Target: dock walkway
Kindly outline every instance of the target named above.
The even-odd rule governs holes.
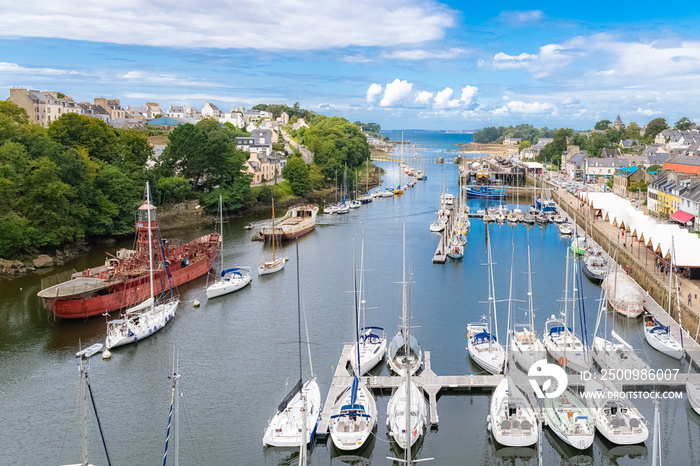
[[[437,375],[431,368],[431,357],[429,351],[424,351],[424,369],[410,379],[422,390],[428,401],[429,407],[429,423],[434,426],[438,424],[437,399],[440,392],[444,390],[454,392],[493,391],[502,380],[504,375]],[[329,425],[332,409],[346,389],[352,385],[353,376],[348,370],[354,345],[346,344],[343,349],[324,405],[316,432],[316,439],[322,443],[327,440],[329,433]],[[684,390],[689,377],[695,379],[700,379],[700,374],[689,374],[679,372],[671,380],[657,381],[631,381],[622,383],[622,390],[642,390],[646,389],[663,390]],[[381,394],[386,391],[390,393],[402,383],[403,377],[395,375],[381,376],[370,376],[362,376],[363,383],[374,392]],[[568,381],[568,387],[583,388],[586,381],[579,374],[569,374]],[[528,377],[524,373],[520,377]]]

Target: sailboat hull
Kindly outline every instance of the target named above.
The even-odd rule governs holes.
[[[538,422],[534,411],[525,398],[516,393],[513,397],[509,392],[508,381],[505,377],[495,389],[490,405],[489,426],[492,434],[497,442],[502,445],[512,447],[522,447],[536,444],[538,437]],[[516,407],[515,413],[509,413],[511,406]],[[504,419],[504,412],[509,412],[508,418]]]
[[[218,281],[206,289],[206,294],[208,299],[219,297],[239,290],[245,287],[251,282],[252,278],[248,273],[239,278],[226,279]]]
[[[666,333],[661,333],[660,327],[654,326],[645,326],[644,329],[645,338],[647,342],[651,346],[658,351],[674,359],[679,360],[683,357],[684,351],[678,342]]]
[[[377,418],[376,403],[371,392],[363,383],[359,382],[356,397],[353,401],[351,386],[347,388],[346,392],[341,396],[331,414],[330,435],[334,445],[340,451],[354,451],[362,449],[375,428]],[[353,408],[354,414],[349,412]]]
[[[259,265],[258,270],[259,275],[263,275],[270,274],[280,271],[284,266],[287,258],[277,258],[277,259],[270,261],[263,262]]]
[[[164,327],[174,316],[180,299],[176,299],[167,303],[157,305],[145,312],[140,312],[137,318],[127,319],[123,325],[109,330],[105,346],[109,349],[137,342],[146,338]]]
[[[700,383],[694,382],[689,380],[686,384],[686,390],[688,399],[691,406],[694,411],[700,416]]]
[[[263,438],[263,445],[284,448],[300,447],[302,440],[301,435],[303,426],[302,413],[301,411],[304,405],[302,394],[306,401],[306,413],[305,417],[307,436],[305,444],[313,440],[321,413],[321,396],[318,384],[315,378],[305,383],[301,391],[296,394],[283,410],[277,412],[270,422]]]

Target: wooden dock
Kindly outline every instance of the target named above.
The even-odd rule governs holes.
[[[410,379],[422,390],[429,404],[429,421],[432,426],[437,426],[439,419],[437,408],[437,398],[440,391],[461,392],[467,393],[475,391],[492,391],[503,380],[504,375],[451,375],[441,376],[436,374],[431,368],[431,357],[429,351],[424,351],[424,363],[423,370]],[[332,382],[322,410],[320,419],[316,432],[316,440],[325,444],[329,435],[329,425],[332,408],[346,389],[352,385],[353,376],[349,370],[351,354],[354,348],[354,344],[345,344],[335,371]],[[623,390],[679,390],[684,391],[689,378],[700,382],[700,374],[679,372],[668,380],[659,381],[653,380],[642,381],[638,380],[615,382]],[[361,377],[364,384],[375,393],[389,395],[399,386],[404,377],[399,376],[370,376]],[[568,387],[583,389],[586,381],[580,374],[569,374],[568,379]],[[527,374],[521,374],[517,376],[523,379],[522,385],[526,384]]]
[[[452,231],[455,214],[458,207],[456,205],[449,218],[444,230],[440,234],[440,239],[438,244],[434,255],[432,259],[432,263],[439,264],[443,264],[446,262],[448,249],[448,243],[450,236],[450,232]]]

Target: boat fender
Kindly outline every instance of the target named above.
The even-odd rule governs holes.
[[[487,428],[490,432],[492,429],[492,424],[489,422],[487,425]]]
[[[647,322],[647,326],[651,327],[654,326],[654,322],[650,320],[650,321]]]
[[[565,365],[568,361],[567,358],[563,357],[560,357],[558,362],[561,366]]]
[[[109,350],[105,350],[102,354],[102,358],[103,360],[107,360],[111,359],[111,353]]]

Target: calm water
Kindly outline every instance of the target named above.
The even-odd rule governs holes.
[[[287,464],[296,462],[296,453],[262,448],[262,436],[269,418],[298,372],[295,253],[293,243],[277,251],[291,258],[284,271],[262,278],[255,276],[251,286],[237,293],[206,302],[205,277],[180,288],[182,299],[176,318],[156,335],[140,343],[114,351],[111,362],[92,357],[89,374],[113,464],[160,464],[162,457],[170,398],[170,374],[174,348],[179,350],[184,394],[181,405],[180,456],[184,464],[210,465]],[[423,348],[432,352],[432,368],[438,375],[479,373],[466,354],[466,325],[486,313],[485,225],[474,220],[463,262],[434,265],[430,262],[438,240],[427,228],[434,218],[443,174],[455,193],[457,171],[454,165],[427,165],[428,178],[399,198],[380,199],[345,216],[319,216],[316,230],[300,240],[302,304],[308,320],[313,366],[324,400],[343,345],[353,339],[352,276],[353,236],[359,253],[359,241],[364,227],[368,324],[383,326],[391,336],[397,331],[401,307],[401,229],[405,218],[407,233],[407,261],[413,274],[411,305],[415,333]],[[41,283],[38,275],[0,283],[0,464],[63,464],[79,461],[77,397],[78,373],[74,356],[80,338],[84,346],[104,340],[105,325],[102,317],[84,321],[50,321],[36,296]],[[536,324],[540,332],[547,317],[562,307],[566,243],[555,228],[491,226],[497,299],[507,299],[512,238],[515,243],[514,297],[525,299],[527,234],[531,245]],[[418,457],[435,457],[433,464],[537,464],[534,449],[498,449],[485,428],[490,396],[488,392],[469,395],[444,395],[438,400],[439,430],[428,432]],[[700,419],[683,399],[662,403],[663,452],[666,464],[699,464]],[[573,452],[547,431],[544,443],[544,464],[650,464],[651,440],[645,446],[615,447],[597,438],[593,448],[583,454]],[[272,250],[250,240],[251,233],[242,228],[250,219],[233,220],[225,234],[227,264],[255,267]],[[617,330],[655,366],[680,367],[675,362],[647,348],[639,323],[615,318]],[[386,457],[393,455],[385,429],[387,397],[379,397],[377,437],[364,464],[392,464]],[[330,442],[313,448],[311,464],[363,464],[361,460],[335,457]],[[583,280],[589,336],[595,323],[600,288]],[[131,245],[130,241],[116,246],[97,247],[70,267],[81,269],[104,261],[104,252]],[[90,417],[90,456],[92,464],[106,464],[95,423]],[[385,163],[387,185],[395,185],[399,177],[398,166]],[[497,304],[501,339],[505,339],[506,303]],[[651,401],[635,403],[649,420],[654,412]],[[166,236],[195,237],[210,229],[170,233]],[[525,320],[524,303],[515,303],[515,320]],[[191,304],[195,298],[203,303],[197,310]]]

